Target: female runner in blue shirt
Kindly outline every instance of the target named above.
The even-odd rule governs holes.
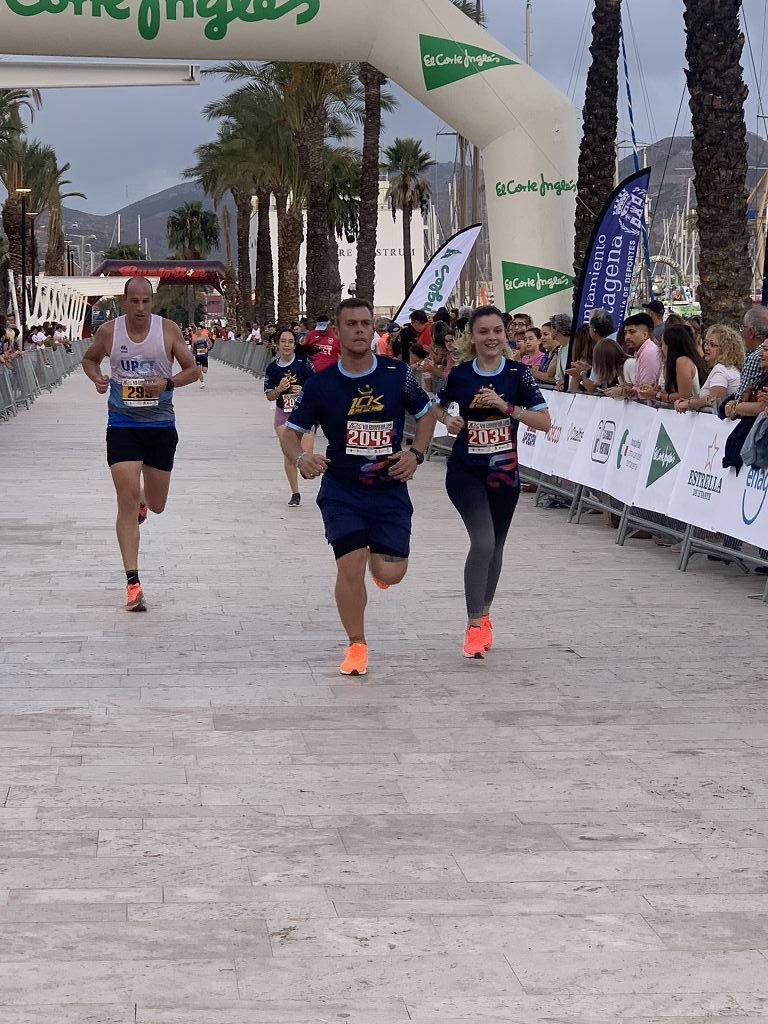
[[[504,546],[520,492],[517,452],[517,424],[546,432],[551,425],[548,407],[528,367],[507,357],[508,349],[501,310],[490,305],[474,309],[469,321],[471,358],[453,368],[437,398],[437,417],[456,438],[448,463],[446,479],[447,494],[461,516],[470,538],[470,548],[465,566],[464,579],[468,620],[463,650],[466,658],[482,659],[492,645],[491,609],[502,567]],[[450,413],[454,402],[458,407],[458,416]]]
[[[279,440],[286,429],[288,420],[296,405],[298,397],[305,383],[314,373],[313,367],[309,359],[296,355],[297,339],[295,332],[289,326],[279,330],[277,345],[277,356],[266,368],[264,380],[265,394],[268,401],[276,403],[274,422],[275,431]],[[284,467],[291,491],[291,498],[288,503],[289,507],[299,507],[301,499],[298,483],[298,472],[294,463],[284,456]],[[307,433],[303,451],[311,452],[314,441],[314,434]]]

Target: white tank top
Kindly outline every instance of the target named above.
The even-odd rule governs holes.
[[[163,318],[152,314],[148,333],[142,342],[136,343],[128,336],[125,315],[118,318],[114,321],[112,346],[110,354],[110,374],[109,413],[108,426],[174,426],[175,418],[171,392],[161,393],[158,399],[146,395],[141,386],[142,379],[153,377],[163,379],[172,375],[172,361],[166,353],[163,329]]]

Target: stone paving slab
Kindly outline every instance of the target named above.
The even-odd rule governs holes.
[[[496,611],[497,644],[487,662],[467,664],[459,655],[463,613],[461,569],[466,537],[442,489],[443,462],[423,466],[412,492],[417,511],[412,571],[399,590],[369,595],[372,666],[366,680],[344,680],[335,671],[343,644],[332,600],[332,564],[309,483],[301,509],[290,509],[269,413],[258,382],[214,362],[208,387],[177,395],[181,441],[168,511],[144,526],[142,576],[151,611],[128,617],[114,533],[114,498],[104,459],[104,404],[80,373],[0,430],[0,479],[7,497],[0,511],[3,605],[0,627],[0,1024],[398,1024],[410,1020],[451,1024],[714,1024],[768,1024],[768,704],[763,667],[768,649],[764,607],[747,599],[762,586],[732,569],[695,559],[688,575],[676,573],[673,553],[641,540],[620,549],[599,516],[569,527],[561,510],[536,510],[524,495],[515,520]]]

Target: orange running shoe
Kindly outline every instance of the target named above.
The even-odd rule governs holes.
[[[490,615],[484,615],[482,618],[482,623],[481,628],[483,632],[483,643],[484,641],[486,651],[492,650],[493,642],[493,629]]]
[[[464,657],[471,659],[484,659],[486,651],[484,631],[482,626],[475,626],[471,625],[467,627],[463,652]]]
[[[147,606],[144,597],[142,589],[140,584],[129,584],[127,587],[127,597],[126,610],[130,612],[143,612],[147,610]]]
[[[358,642],[352,644],[346,649],[345,658],[340,667],[341,674],[352,676],[359,676],[367,674],[368,648],[366,644]]]
[[[142,502],[139,506],[138,517],[138,522],[140,526],[146,521],[148,514],[148,509],[146,503]]]

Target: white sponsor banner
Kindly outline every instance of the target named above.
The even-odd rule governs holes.
[[[768,549],[768,471],[744,465],[738,474],[732,469],[728,470],[725,477],[719,530],[754,545],[763,550]]]
[[[641,481],[640,472],[645,451],[653,436],[656,419],[656,411],[648,407],[632,403],[625,403],[624,409],[623,428],[606,467],[603,490],[625,504],[632,504]]]
[[[547,395],[551,426],[546,434],[542,433],[537,440],[533,455],[533,469],[549,475],[555,475],[555,462],[572,402],[574,397],[564,393],[552,392]]]
[[[628,403],[605,397],[593,400],[594,406],[593,413],[584,438],[571,465],[569,480],[597,490],[602,490],[608,464],[615,454],[623,428],[625,407]]]
[[[589,443],[588,431],[595,409],[595,399],[585,395],[574,395],[564,422],[563,434],[555,456],[553,470],[554,475],[568,479],[572,479],[571,473],[573,464],[583,443]]]
[[[722,421],[711,415],[698,415],[692,422],[691,437],[676,480],[667,512],[672,517],[712,532],[725,532],[724,523],[727,517],[725,484],[727,475],[735,471],[723,469],[722,462],[726,440],[736,424],[730,421]]]
[[[541,431],[535,431],[521,423],[518,425],[517,444],[518,463],[522,467],[529,469],[533,469],[536,450],[544,435]]]
[[[482,229],[482,225],[478,224],[460,231],[446,242],[432,258],[424,269],[395,317],[395,322],[402,326],[408,323],[413,310],[424,310],[428,315],[446,304],[477,239]]]
[[[672,410],[657,410],[650,442],[646,445],[640,473],[640,480],[634,503],[638,508],[663,514],[668,514],[672,494],[693,433],[693,425],[700,414],[692,412],[680,414]]]

